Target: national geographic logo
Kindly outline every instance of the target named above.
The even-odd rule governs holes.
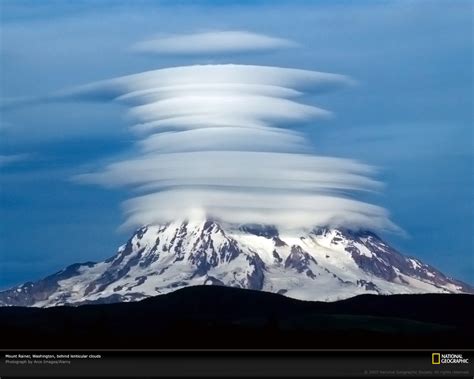
[[[450,353],[446,354],[436,353],[432,353],[432,364],[434,365],[447,364],[469,364],[469,360],[468,358],[464,358],[462,354],[452,354]]]

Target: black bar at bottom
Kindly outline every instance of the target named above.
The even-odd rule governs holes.
[[[181,352],[173,351],[12,351],[0,351],[0,378],[90,378],[154,378],[158,379],[211,378],[253,378],[257,377],[278,378],[332,378],[365,378],[470,378],[474,377],[474,351],[305,351],[272,352],[248,351],[185,351]],[[433,353],[439,353],[440,364],[433,364]]]

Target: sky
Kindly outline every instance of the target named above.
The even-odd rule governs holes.
[[[136,159],[135,143],[140,140],[130,127],[129,105],[112,101],[97,101],[96,90],[87,92],[88,96],[67,98],[67,94],[80,86],[150,70],[197,64],[227,64],[274,66],[325,72],[343,75],[357,83],[334,91],[308,91],[300,102],[330,111],[333,116],[325,120],[309,121],[302,125],[285,124],[288,133],[302,133],[316,155],[359,161],[376,168],[376,179],[384,183],[382,191],[362,193],[357,198],[389,210],[390,220],[404,232],[379,231],[383,237],[404,253],[418,258],[461,280],[474,284],[473,117],[473,35],[472,2],[390,1],[202,1],[198,2],[106,1],[4,1],[0,2],[0,100],[0,288],[38,279],[76,262],[97,261],[111,256],[130,235],[130,231],[119,227],[125,222],[121,204],[130,200],[136,190],[125,187],[106,188],[76,180],[86,173],[107,173],[107,166]],[[18,107],[10,105],[37,97],[46,99]],[[64,95],[53,99],[46,97],[59,91]],[[193,51],[197,39],[201,49]]]

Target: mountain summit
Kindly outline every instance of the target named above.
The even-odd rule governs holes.
[[[228,286],[272,292],[303,300],[333,301],[365,293],[378,294],[441,293],[474,293],[474,287],[448,277],[436,269],[414,258],[404,256],[384,242],[376,234],[369,232],[357,232],[333,228],[318,228],[306,233],[285,234],[270,226],[256,225],[246,225],[238,227],[226,227],[218,222],[204,220],[199,222],[179,221],[166,224],[145,226],[137,230],[125,245],[121,246],[113,257],[98,263],[91,262],[74,264],[54,274],[36,282],[29,282],[0,293],[0,306],[33,306],[44,307],[69,304],[77,305],[90,303],[127,302],[170,292],[183,287],[206,284]]]

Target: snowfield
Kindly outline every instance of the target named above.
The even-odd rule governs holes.
[[[447,277],[436,269],[413,258],[406,257],[389,246],[373,233],[324,228],[298,233],[280,233],[273,227],[258,225],[236,227],[224,226],[211,220],[191,221],[178,221],[164,225],[145,226],[137,230],[127,243],[119,248],[117,254],[103,262],[76,264],[35,283],[27,283],[0,293],[0,305],[6,306],[13,305],[44,307],[95,302],[135,301],[151,296],[167,293],[188,286],[208,284],[230,286],[272,292],[303,300],[334,301],[366,293],[383,294],[438,293],[473,293],[473,288],[466,284]]]

